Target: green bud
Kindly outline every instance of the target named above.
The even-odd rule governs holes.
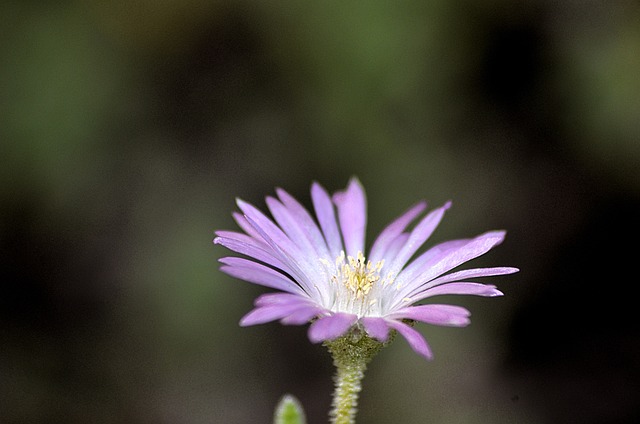
[[[305,424],[306,422],[304,411],[299,401],[293,396],[289,394],[285,394],[280,400],[276,408],[274,416],[274,424]]]

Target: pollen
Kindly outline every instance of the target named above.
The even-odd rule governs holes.
[[[365,298],[380,279],[380,271],[383,265],[383,260],[374,264],[370,261],[366,261],[364,254],[358,251],[356,258],[349,256],[345,258],[343,251],[336,261],[336,265],[338,265],[339,273],[337,282],[344,285],[354,298],[359,300]]]

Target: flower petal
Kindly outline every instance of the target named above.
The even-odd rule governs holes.
[[[270,293],[265,293],[257,297],[254,301],[254,306],[267,306],[287,304],[292,304],[294,303],[303,305],[310,304],[314,305],[316,303],[308,297],[296,294],[277,292],[272,292]]]
[[[388,276],[396,276],[414,254],[431,235],[440,222],[445,212],[450,206],[452,202],[448,202],[439,208],[432,211],[421,220],[411,232],[408,239],[397,255],[395,255],[388,266],[387,273]]]
[[[327,340],[332,340],[345,334],[358,319],[356,315],[344,313],[336,313],[332,315],[320,318],[311,325],[308,332],[309,339],[314,343],[321,342]]]
[[[393,258],[397,256],[399,252],[406,243],[409,237],[409,233],[403,233],[399,235],[389,244],[385,253],[385,258]],[[372,262],[375,263],[378,261]]]
[[[407,210],[404,214],[399,217],[386,227],[377,237],[372,246],[368,259],[373,263],[375,263],[383,259],[389,246],[394,240],[398,236],[403,232],[409,223],[415,219],[426,207],[426,202],[422,201]]]
[[[409,326],[399,321],[389,319],[387,322],[389,326],[397,331],[406,339],[410,346],[414,351],[428,360],[432,360],[433,355],[424,337],[418,332]]]
[[[279,201],[274,198],[269,196],[266,200],[267,205],[271,213],[280,227],[294,244],[300,249],[302,254],[308,258],[318,258],[321,253],[316,250],[316,246],[313,245],[308,237],[307,233],[300,225],[300,218],[292,216],[289,210]]]
[[[252,205],[237,198],[237,204],[244,214],[247,221],[260,236],[262,240],[272,247],[275,252],[282,256],[281,259],[285,260],[298,259],[302,257],[297,247],[282,230],[275,223],[259,210]]]
[[[316,215],[326,242],[330,252],[331,257],[335,260],[343,249],[342,239],[340,233],[337,223],[335,213],[334,206],[329,195],[323,187],[319,183],[313,182],[311,190],[311,195]]]
[[[257,297],[254,303],[257,310],[266,309],[261,312],[249,313],[250,319],[257,319],[262,316],[272,314],[269,316],[276,316],[276,320],[282,315],[281,323],[289,325],[300,325],[308,322],[313,318],[329,311],[314,303],[311,299],[297,295],[286,293],[266,293]]]
[[[248,221],[260,234],[266,243],[272,248],[274,252],[291,271],[290,273],[303,288],[308,293],[313,292],[314,285],[311,276],[317,275],[318,271],[308,263],[307,259],[282,231],[273,224],[265,224],[271,229],[267,230],[276,238],[272,238],[256,221],[255,223],[250,216],[246,215]]]
[[[240,326],[248,326],[266,323],[283,318],[295,312],[303,309],[312,308],[312,306],[301,305],[297,304],[285,304],[283,305],[274,305],[259,307],[253,309],[241,319]]]
[[[326,309],[313,305],[308,305],[310,306],[303,307],[293,312],[289,315],[281,319],[280,322],[285,325],[300,325],[305,324],[315,317],[327,312]]]
[[[436,278],[429,283],[430,286],[441,285],[439,284],[455,281],[459,281],[464,279],[511,274],[519,271],[519,268],[509,267],[493,267],[491,268],[477,268],[458,271]]]
[[[426,273],[422,276],[425,280],[429,280],[464,263],[482,255],[503,241],[506,233],[505,231],[491,231],[476,237],[469,242],[455,251],[450,251],[436,263],[433,264]]]
[[[406,296],[412,298],[417,294],[422,293],[434,287],[450,282],[459,282],[463,279],[472,278],[494,276],[509,274],[520,271],[518,268],[508,267],[494,267],[492,268],[479,268],[457,271],[437,278],[418,286],[410,293]]]
[[[275,256],[273,251],[268,244],[261,240],[257,240],[245,234],[228,231],[216,231],[217,237],[213,240],[214,244],[219,244],[233,251],[253,258],[259,261],[280,269],[285,272],[291,273],[289,266],[285,265],[279,258]]]
[[[416,302],[426,298],[441,295],[472,295],[488,297],[494,297],[501,296],[504,294],[493,285],[469,282],[458,282],[439,285],[419,292],[409,298],[412,302]]]
[[[308,296],[301,287],[288,277],[266,266],[243,258],[231,257],[226,257],[218,260],[226,265],[221,266],[220,270],[233,277],[241,279],[248,282],[304,296]]]
[[[303,230],[320,256],[322,257],[326,257],[331,260],[336,259],[329,252],[326,242],[321,231],[307,209],[291,195],[282,189],[277,189],[276,191],[280,199]]]
[[[468,239],[459,239],[446,241],[435,245],[431,247],[421,254],[415,259],[410,262],[396,277],[395,282],[398,287],[406,287],[411,282],[417,279],[416,277],[429,268],[430,265],[449,252],[455,251],[470,242],[473,239],[466,238]]]
[[[262,241],[262,237],[260,235],[247,220],[245,216],[237,212],[233,212],[232,216],[240,228],[247,234],[257,240]]]
[[[369,336],[376,339],[381,342],[385,343],[388,339],[390,328],[385,319],[378,317],[364,317],[360,319],[360,320]]]
[[[412,306],[398,310],[388,315],[388,318],[397,319],[409,319],[439,326],[449,326],[460,327],[468,325],[470,322],[469,318],[470,312],[466,309],[462,307],[453,305],[431,304],[424,305]]]
[[[396,304],[404,298],[410,293],[423,286],[431,280],[460,265],[486,253],[492,248],[503,241],[505,235],[505,231],[491,231],[483,234],[467,241],[463,244],[459,245],[459,241],[455,241],[446,245],[446,248],[437,253],[422,263],[419,272],[412,271],[413,277],[408,281],[406,276],[399,275],[396,281],[398,286],[403,288],[396,293]]]
[[[360,183],[356,178],[352,178],[345,190],[334,194],[333,201],[337,207],[341,232],[343,236],[346,254],[355,258],[359,252],[364,252],[365,234],[367,217],[366,216],[366,199],[364,191]]]

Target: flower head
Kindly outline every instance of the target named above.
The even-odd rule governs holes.
[[[242,213],[234,213],[235,220],[244,232],[218,231],[214,242],[244,256],[220,258],[221,270],[234,277],[278,291],[259,296],[255,301],[255,308],[241,319],[241,325],[246,326],[279,320],[284,324],[301,325],[312,321],[308,335],[312,342],[333,340],[348,333],[355,325],[373,338],[385,343],[391,330],[395,330],[406,339],[414,351],[429,359],[433,356],[423,336],[406,322],[416,321],[437,325],[462,327],[469,323],[469,311],[463,307],[443,304],[416,304],[426,299],[439,295],[464,294],[482,296],[499,296],[503,294],[494,286],[468,280],[480,277],[517,273],[518,268],[508,267],[477,268],[453,271],[457,267],[485,253],[504,240],[505,231],[491,231],[469,239],[461,239],[443,242],[415,255],[439,224],[450,202],[425,214],[426,204],[423,200],[410,208],[381,232],[365,256],[366,200],[364,190],[359,181],[353,177],[346,189],[331,196],[317,183],[312,183],[311,194],[315,218],[295,199],[282,189],[276,189],[277,197],[267,197],[266,202],[273,220],[250,204],[238,199],[237,203]],[[415,225],[409,231],[408,226],[415,221]]]

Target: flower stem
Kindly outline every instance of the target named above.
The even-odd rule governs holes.
[[[367,365],[385,344],[379,342],[355,330],[350,333],[337,339],[325,343],[333,357],[334,363],[336,367],[335,388],[333,402],[333,408],[330,414],[332,424],[354,424],[357,410],[358,395],[361,390],[361,384]]]
[[[364,376],[365,364],[361,362],[344,366],[338,365],[335,380],[336,385],[334,393],[333,405],[333,409],[331,413],[331,423],[336,424],[351,424],[355,423],[355,417],[357,410],[357,404],[359,393],[361,390],[361,381]]]

